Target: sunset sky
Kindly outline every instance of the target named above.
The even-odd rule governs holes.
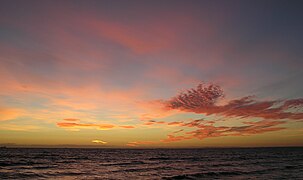
[[[91,0],[85,1],[33,1],[1,0],[0,5],[0,145],[39,146],[56,146],[67,145],[103,147],[204,147],[255,146],[303,146],[303,11],[299,1],[216,1],[177,1],[149,1],[145,0],[115,1],[110,0],[96,1]]]

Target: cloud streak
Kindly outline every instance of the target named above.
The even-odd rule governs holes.
[[[87,123],[83,123],[77,122],[75,121],[80,121],[79,119],[69,118],[65,118],[63,122],[57,122],[57,126],[63,128],[73,129],[84,128],[94,128],[100,130],[107,130],[115,128],[132,129],[136,127],[129,125],[123,125],[105,124],[101,124]]]
[[[63,122],[58,122],[57,125],[58,127],[67,128],[93,128],[91,127],[96,128],[99,130],[104,130],[111,129],[115,127],[115,125],[109,124],[87,124],[79,123]]]
[[[25,115],[27,113],[24,110],[15,108],[1,107],[0,105],[0,121],[5,121],[15,119],[19,117],[21,117]]]
[[[194,120],[188,123],[185,123],[178,125],[193,128],[195,128],[195,130],[185,132],[184,135],[180,135],[176,136],[175,134],[176,132],[167,135],[167,138],[160,141],[167,143],[179,141],[192,139],[195,138],[202,140],[206,138],[216,137],[231,136],[245,136],[264,133],[269,132],[277,131],[287,129],[284,127],[279,127],[278,125],[284,124],[287,122],[283,121],[275,121],[263,120],[255,122],[243,122],[243,125],[239,126],[217,126],[210,124],[205,125],[203,122],[205,120]],[[178,133],[182,131],[177,131]]]
[[[151,145],[156,143],[152,141],[131,141],[133,142],[129,142],[125,145],[132,147],[136,147],[142,145]]]

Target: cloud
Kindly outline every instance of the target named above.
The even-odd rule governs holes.
[[[75,122],[73,121],[79,121],[79,119],[71,118],[66,118],[62,120],[67,121]]]
[[[147,126],[151,125],[160,124],[166,124],[166,122],[165,121],[161,121],[149,120],[149,121],[144,123],[143,125],[147,125]]]
[[[218,105],[218,101],[224,98],[224,92],[218,85],[201,83],[196,87],[182,92],[169,100],[163,100],[167,110],[178,110],[186,112],[192,112],[205,115],[203,119],[167,122],[152,120],[144,123],[144,125],[149,125],[164,124],[170,126],[184,127],[183,129],[175,131],[167,135],[168,136],[160,141],[166,143],[186,140],[195,138],[201,140],[206,138],[228,136],[245,136],[270,132],[278,131],[286,129],[286,127],[280,126],[288,123],[292,120],[301,122],[303,119],[303,99],[270,100],[258,101],[255,96],[248,96],[228,101],[222,105]],[[240,125],[219,126],[217,122],[226,121],[230,119],[237,120]],[[211,115],[214,115],[211,120],[207,120]]]
[[[93,128],[91,127],[96,128],[100,130],[104,130],[111,129],[115,127],[115,125],[109,124],[87,124],[77,123],[63,122],[59,122],[58,121],[57,126],[65,128]]]
[[[196,138],[201,140],[207,138],[215,137],[230,136],[244,136],[256,134],[261,134],[261,133],[277,131],[282,130],[287,128],[283,127],[278,127],[277,125],[285,124],[287,122],[285,121],[277,121],[263,120],[255,122],[243,122],[243,126],[216,126],[212,124],[205,124],[204,125],[203,120],[193,120],[192,122],[179,124],[179,126],[184,126],[196,129],[192,131],[188,131],[183,133],[185,135],[174,136],[176,135],[173,134],[182,132],[183,130],[176,131],[171,134],[168,134],[166,139],[160,140],[163,142],[172,142],[186,140]]]
[[[211,84],[209,85],[199,84],[196,88],[192,88],[184,92],[182,92],[176,96],[171,99],[168,103],[168,107],[172,109],[185,109],[185,110],[189,109],[193,109],[206,107],[213,106],[216,101],[220,98],[224,96],[223,91],[219,86]]]
[[[107,124],[103,124],[85,123],[77,123],[73,121],[79,121],[79,119],[73,119],[67,118],[69,119],[64,119],[65,121],[57,123],[57,126],[63,128],[67,128],[69,130],[73,129],[86,128],[94,128],[100,130],[106,130],[114,128],[118,128],[118,127],[126,129],[132,129],[136,127],[129,125],[123,125]],[[66,121],[72,121],[70,122],[64,122]]]
[[[41,128],[43,127],[32,125],[28,125],[12,124],[1,124],[0,129],[1,130],[19,131],[25,131],[29,132],[30,131],[35,131],[43,129]]]
[[[123,126],[118,126],[124,128],[129,129],[136,128],[134,126],[126,125],[121,125]]]
[[[178,130],[173,132],[174,134],[179,133],[185,130],[183,129]]]
[[[260,134],[262,133],[276,131],[286,129],[285,127],[277,127],[277,125],[283,124],[286,122],[284,121],[275,121],[261,120],[263,121],[253,122],[246,122],[247,125],[230,127],[225,126],[221,126],[205,125],[200,125],[198,130],[196,130],[185,133],[191,135],[196,138],[201,139],[212,137],[231,136],[243,136],[256,134]]]
[[[185,140],[190,139],[192,139],[192,136],[181,136],[167,135],[167,139],[160,140],[163,142],[172,142]]]
[[[132,147],[135,147],[141,145],[150,145],[156,143],[152,141],[131,141],[133,142],[129,142],[125,145]]]
[[[278,120],[262,120],[254,122],[244,121],[242,125],[236,126],[215,126],[213,121],[208,121],[201,119],[195,119],[197,120],[192,120],[188,122],[172,122],[175,126],[186,127],[185,129],[181,129],[168,134],[166,138],[159,141],[136,141],[130,142],[126,145],[134,147],[142,145],[147,145],[159,143],[169,143],[187,140],[193,139],[197,139],[202,140],[208,138],[216,137],[233,136],[245,136],[264,133],[268,132],[272,132],[286,129],[285,127],[281,127],[278,125],[282,125],[288,122],[284,121]],[[152,124],[158,124],[155,120]],[[166,123],[167,126],[171,123]]]
[[[92,140],[92,143],[101,144],[107,144],[107,142],[100,140]]]
[[[169,122],[168,125],[179,125],[183,123],[184,122]]]
[[[257,101],[254,96],[247,96],[242,98],[229,101],[226,105],[216,105],[216,103],[219,99],[224,97],[223,91],[219,86],[211,84],[210,85],[200,84],[195,88],[193,88],[179,94],[171,99],[172,100],[165,101],[166,105],[169,109],[177,109],[182,111],[191,112],[208,115],[221,115],[225,117],[237,117],[242,118],[253,117],[267,119],[274,119],[279,120],[283,119],[302,120],[303,118],[303,113],[301,112],[303,108],[303,99],[278,100],[266,101]]]
[[[0,121],[5,121],[15,119],[17,118],[25,115],[25,111],[21,109],[14,108],[0,107]]]

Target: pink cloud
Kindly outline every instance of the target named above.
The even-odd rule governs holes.
[[[196,89],[191,89],[185,92],[183,92],[166,102],[168,108],[173,109],[177,109],[188,112],[193,112],[201,114],[212,115],[212,114],[221,115],[227,117],[239,117],[241,118],[254,117],[266,119],[275,119],[277,120],[282,119],[303,120],[303,113],[290,111],[295,108],[298,109],[302,109],[303,105],[303,99],[280,100],[264,101],[259,101],[255,100],[253,96],[249,96],[229,101],[226,105],[216,105],[216,103],[219,99],[223,97],[223,90],[219,86],[213,85],[209,85],[199,84]]]
[[[221,105],[217,105],[218,100],[222,99],[224,96],[223,90],[219,86],[210,84],[209,85],[203,84],[199,84],[197,87],[183,92],[167,101],[162,101],[168,109],[175,109],[187,112],[193,112],[199,114],[203,114],[207,116],[212,115],[218,115],[223,118],[237,118],[242,125],[236,126],[221,126],[215,125],[217,121],[215,120],[211,120],[199,119],[187,121],[161,122],[161,124],[171,125],[183,127],[186,127],[186,129],[175,131],[171,134],[168,134],[166,139],[160,140],[163,142],[173,142],[186,140],[195,138],[203,140],[202,139],[213,137],[232,136],[244,136],[284,130],[287,127],[282,127],[278,125],[288,124],[290,120],[303,121],[303,115],[302,111],[303,105],[303,99],[278,100],[266,101],[257,101],[254,96],[249,96],[229,101],[225,104]],[[146,122],[145,125],[154,125],[160,123],[152,119],[152,121]],[[254,121],[249,120],[249,118],[257,118],[262,120]],[[176,133],[184,134],[176,136]],[[190,131],[188,128],[194,129]]]

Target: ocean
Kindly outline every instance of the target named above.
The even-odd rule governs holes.
[[[194,149],[103,149],[49,148],[4,148],[0,149],[0,179],[132,179],[235,179],[303,179],[303,147],[288,148],[216,148]]]

